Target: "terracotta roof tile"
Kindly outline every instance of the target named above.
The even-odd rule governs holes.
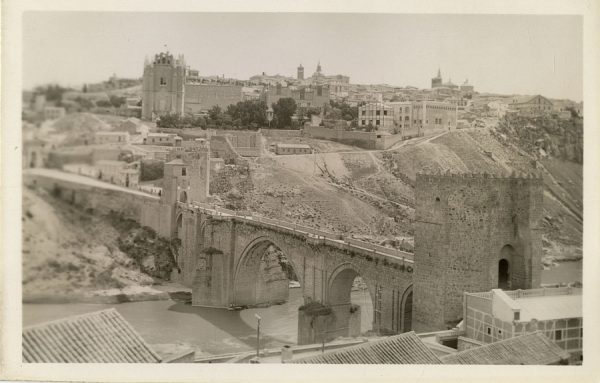
[[[563,350],[549,339],[540,331],[488,344],[441,357],[441,360],[446,364],[467,364],[512,365],[545,365],[558,363],[569,358],[570,354]]]
[[[72,317],[24,328],[22,341],[23,351],[22,356],[24,362],[49,363],[157,363],[162,360],[121,315],[114,308]]]
[[[410,332],[395,336],[392,336],[382,340],[373,341],[320,355],[296,360],[291,363],[308,364],[441,364],[441,360],[418,338],[414,332]]]

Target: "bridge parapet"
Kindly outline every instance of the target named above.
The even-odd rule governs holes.
[[[331,233],[295,223],[278,220],[255,215],[249,212],[240,212],[209,205],[205,203],[179,203],[181,209],[188,209],[198,211],[211,216],[214,220],[223,220],[230,221],[263,227],[293,235],[304,237],[307,242],[317,245],[320,244],[351,252],[364,254],[384,263],[389,263],[406,270],[412,273],[414,261],[413,254],[398,250],[346,237],[340,234]]]

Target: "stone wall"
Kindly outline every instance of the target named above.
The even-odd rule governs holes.
[[[509,289],[538,287],[540,283],[541,265],[541,233],[538,225],[542,212],[543,181],[541,177],[493,176],[485,174],[449,175],[428,175],[418,174],[416,179],[415,240],[415,309],[413,313],[413,322],[418,330],[426,331],[450,328],[463,317],[462,306],[463,292],[488,291],[499,286],[499,260],[509,257]]]
[[[302,133],[302,130],[293,130],[273,129],[261,129],[260,133],[264,136],[271,137],[300,137]]]
[[[159,200],[158,197],[150,195],[145,196],[140,193],[131,192],[109,185],[112,188],[100,188],[41,175],[24,173],[24,184],[45,189],[49,193],[83,209],[89,209],[95,213],[106,214],[113,212],[121,213],[125,219],[132,219],[144,226],[148,226],[157,231],[158,231],[159,214],[158,207]]]
[[[386,149],[403,139],[401,134],[392,135],[386,134],[381,134],[381,132],[349,131],[338,129],[333,129],[321,126],[316,126],[306,125],[302,131],[302,134],[311,138],[323,139],[335,141],[349,145],[361,147],[367,149]]]

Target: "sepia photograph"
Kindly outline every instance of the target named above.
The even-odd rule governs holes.
[[[176,364],[183,370],[200,366],[205,372],[223,365],[297,365],[293,371],[349,365],[409,365],[421,371],[424,365],[453,366],[459,372],[480,365],[559,367],[558,372],[585,365],[584,352],[584,266],[595,253],[584,252],[584,164],[584,141],[584,109],[598,107],[584,101],[584,14],[540,14],[356,12],[181,11],[173,10],[25,10],[19,15],[21,81],[13,102],[20,125],[11,127],[21,144],[11,164],[20,189],[5,225],[16,227],[17,268],[11,277],[18,289],[18,344],[10,350],[22,371],[58,364]],[[586,312],[586,326],[597,321]]]

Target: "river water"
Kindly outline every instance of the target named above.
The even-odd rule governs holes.
[[[149,344],[177,343],[188,343],[209,354],[219,354],[254,350],[256,346],[256,324],[255,312],[261,316],[261,348],[271,348],[289,344],[295,344],[297,335],[297,309],[302,303],[302,290],[298,288],[290,290],[290,297],[287,303],[266,308],[250,309],[239,311],[231,311],[220,309],[196,307],[173,301],[154,301],[113,304],[23,304],[23,325],[26,326],[70,316],[114,307],[125,317]],[[581,280],[582,262],[565,262],[556,267],[542,272],[542,283],[554,283]],[[372,315],[372,303],[367,290],[352,291],[352,302],[361,306],[361,320],[363,332],[371,329]]]
[[[196,307],[175,301],[154,301],[111,304],[23,304],[23,325],[26,326],[65,317],[114,307],[141,335],[149,344],[178,343],[188,343],[207,353],[214,354],[254,350],[256,346],[256,324],[255,312],[261,316],[261,347],[271,348],[296,343],[297,335],[297,310],[303,303],[301,288],[290,289],[289,301],[285,304],[262,308],[233,311],[222,309]],[[372,304],[367,290],[352,291],[352,302],[361,306],[361,323],[363,332],[371,329],[372,313]]]

